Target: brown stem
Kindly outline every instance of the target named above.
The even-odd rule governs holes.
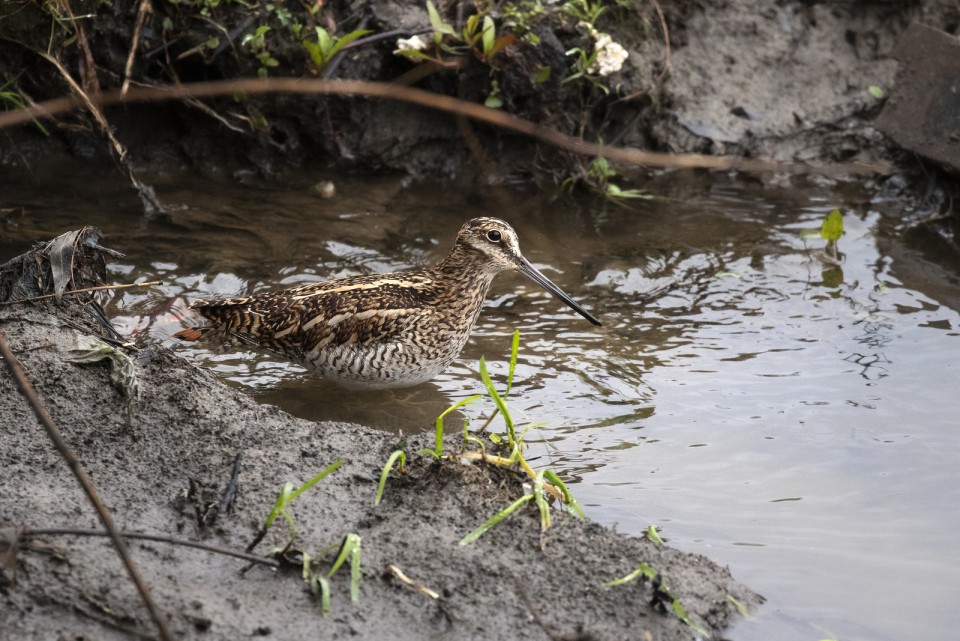
[[[122,531],[118,534],[127,539],[139,539],[195,548],[214,553],[231,556],[253,562],[279,568],[279,562],[272,559],[266,558],[236,550],[177,538],[171,536],[134,532]],[[110,536],[107,531],[92,529],[66,528],[25,528],[16,533],[20,536],[25,537],[60,535],[87,536]]]

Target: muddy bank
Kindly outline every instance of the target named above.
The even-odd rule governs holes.
[[[77,346],[90,335],[107,336],[98,318],[76,303],[41,302],[0,307],[0,328],[44,402],[123,530],[167,535],[241,551],[251,543],[286,481],[298,486],[338,459],[343,465],[299,498],[289,511],[296,524],[296,548],[319,558],[325,573],[348,532],[362,539],[360,600],[351,603],[347,569],[332,576],[330,615],[324,619],[297,567],[250,566],[243,560],[165,543],[130,541],[134,557],[177,638],[223,639],[265,635],[286,639],[342,638],[561,639],[690,638],[694,631],[656,600],[650,583],[639,581],[606,591],[599,586],[646,563],[655,568],[696,624],[716,634],[738,615],[728,596],[754,608],[760,598],[706,558],[619,534],[554,508],[551,528],[541,534],[538,512],[531,503],[469,546],[457,545],[462,537],[523,494],[523,477],[511,469],[446,460],[440,465],[417,451],[433,446],[428,434],[404,440],[354,424],[307,422],[256,402],[160,347],[120,348],[131,360],[126,384],[117,384],[108,362],[76,363]],[[0,626],[8,639],[155,637],[155,631],[114,550],[104,538],[45,535],[22,539],[17,553],[4,544],[4,565],[0,575]],[[62,459],[56,453],[6,370],[0,376],[0,529],[8,543],[13,528],[99,528],[98,520]],[[410,454],[407,475],[390,479],[381,505],[372,507],[380,471],[391,452],[400,446]],[[253,551],[262,554],[290,540],[286,526],[281,518]],[[436,600],[403,584],[385,571],[390,564],[439,595]],[[236,499],[230,508],[217,508],[240,454]],[[457,438],[448,435],[447,451],[458,451]],[[130,393],[129,377],[136,379],[139,393]]]
[[[887,159],[915,162],[873,126],[885,96],[896,90],[894,47],[913,20],[950,33],[960,21],[955,3],[935,0],[912,2],[769,2],[754,0],[704,3],[681,0],[608,6],[596,14],[602,3],[506,4],[489,12],[497,36],[489,45],[469,40],[470,7],[438,2],[439,21],[450,28],[443,47],[424,50],[434,63],[397,55],[398,39],[420,33],[432,39],[430,17],[422,1],[328,1],[319,13],[283,3],[250,6],[243,3],[157,2],[142,16],[139,2],[100,4],[82,29],[72,30],[70,20],[58,21],[51,43],[67,69],[88,92],[119,87],[127,77],[132,83],[155,84],[241,77],[321,77],[395,82],[491,105],[559,131],[593,141],[666,151],[759,156],[812,162]],[[299,165],[399,171],[415,176],[559,182],[571,177],[595,183],[588,161],[543,147],[524,138],[393,101],[276,95],[111,109],[106,113],[137,165],[147,169],[186,167],[208,172],[256,170],[269,175]],[[70,88],[59,71],[36,53],[46,49],[50,16],[33,3],[9,3],[0,15],[0,34],[10,39],[0,48],[0,65],[14,81],[8,89],[26,102],[69,94]],[[78,113],[63,117],[45,137],[34,127],[21,128],[3,144],[5,163],[35,162],[46,150],[88,157],[109,153],[90,117]],[[603,32],[624,49],[623,67],[606,75],[588,59]],[[366,31],[330,60],[316,54],[318,28],[335,39]]]

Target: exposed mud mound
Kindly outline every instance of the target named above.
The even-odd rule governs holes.
[[[599,586],[646,563],[655,568],[697,625],[718,633],[738,614],[727,596],[754,607],[760,599],[710,560],[623,535],[555,510],[552,527],[541,535],[537,511],[530,504],[469,546],[457,545],[463,536],[523,493],[520,476],[509,470],[448,460],[439,465],[415,452],[432,445],[426,437],[414,437],[404,445],[411,458],[406,476],[390,479],[382,504],[372,507],[380,470],[397,443],[395,437],[353,424],[307,422],[259,404],[157,346],[127,352],[140,393],[132,395],[111,376],[111,362],[75,363],[77,343],[103,330],[93,319],[72,313],[69,294],[59,306],[49,301],[0,306],[0,329],[123,530],[168,535],[242,551],[254,538],[285,482],[299,485],[337,459],[344,465],[293,503],[297,547],[330,563],[346,533],[362,537],[360,600],[351,603],[347,568],[330,578],[332,611],[324,619],[297,568],[250,567],[243,560],[170,544],[130,540],[134,557],[177,638],[233,639],[268,635],[288,640],[328,638],[455,639],[689,639],[695,633],[668,608],[654,604],[651,583],[638,581],[606,591]],[[67,467],[51,445],[5,368],[0,374],[0,620],[5,639],[70,638],[123,639],[156,634],[115,553],[105,538],[45,535],[21,538],[19,551],[8,548],[16,528],[99,528],[98,521]],[[289,540],[281,518],[254,551],[262,553]],[[391,564],[439,595],[435,600],[405,585],[384,570]],[[217,507],[238,455],[241,459],[233,507]]]

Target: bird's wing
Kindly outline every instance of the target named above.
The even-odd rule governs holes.
[[[353,277],[312,284],[272,293],[213,301],[196,301],[194,308],[225,331],[242,339],[300,357],[308,351],[328,345],[367,345],[395,339],[407,328],[430,314],[430,303],[435,297],[435,291],[427,277],[398,273],[393,274]]]

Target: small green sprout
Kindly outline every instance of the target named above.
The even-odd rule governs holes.
[[[302,577],[309,587],[320,607],[324,619],[329,615],[331,596],[329,580],[349,557],[351,564],[351,572],[350,587],[351,601],[355,602],[359,601],[359,586],[361,579],[361,537],[354,533],[348,533],[341,544],[338,556],[325,576],[321,572],[318,559],[305,552],[301,552],[303,561]]]
[[[266,35],[271,29],[268,25],[261,25],[252,33],[247,33],[241,40],[241,46],[250,50],[258,60],[261,65],[258,71],[258,76],[262,79],[267,77],[268,73],[268,68],[279,67],[279,61],[274,58],[270,52],[267,44]]]
[[[654,543],[658,545],[663,545],[665,540],[659,535],[656,525],[651,524],[644,533],[647,539]]]
[[[269,529],[278,516],[282,516],[286,519],[290,532],[291,541],[296,538],[295,523],[292,516],[287,511],[288,506],[301,494],[315,485],[326,476],[335,471],[342,465],[343,460],[339,459],[298,488],[294,489],[293,484],[289,482],[285,483],[276,501],[263,526],[264,531]]]
[[[302,41],[302,45],[307,51],[318,72],[323,71],[337,53],[347,45],[372,31],[362,29],[353,31],[340,37],[334,37],[318,25],[315,29],[317,42],[306,39]]]
[[[405,453],[401,450],[396,450],[389,457],[382,471],[379,482],[375,498],[374,507],[378,506],[381,501],[386,482],[390,472],[393,468],[395,462],[399,459],[399,469],[402,474],[405,471],[406,459]]]
[[[581,519],[585,518],[584,512],[579,504],[569,491],[565,484],[553,470],[546,469],[543,473],[545,479],[560,490],[563,498],[564,505]]]
[[[438,460],[443,456],[444,428],[444,419],[447,415],[463,406],[474,402],[483,396],[478,394],[463,399],[452,405],[441,413],[436,420],[435,429],[435,445],[434,450],[422,450],[421,453],[428,453]]]
[[[354,533],[348,533],[345,538],[342,545],[338,556],[327,575],[329,579],[337,571],[348,557],[350,560],[351,573],[350,592],[352,601],[356,603],[359,599],[359,586],[361,578],[361,537]]]

